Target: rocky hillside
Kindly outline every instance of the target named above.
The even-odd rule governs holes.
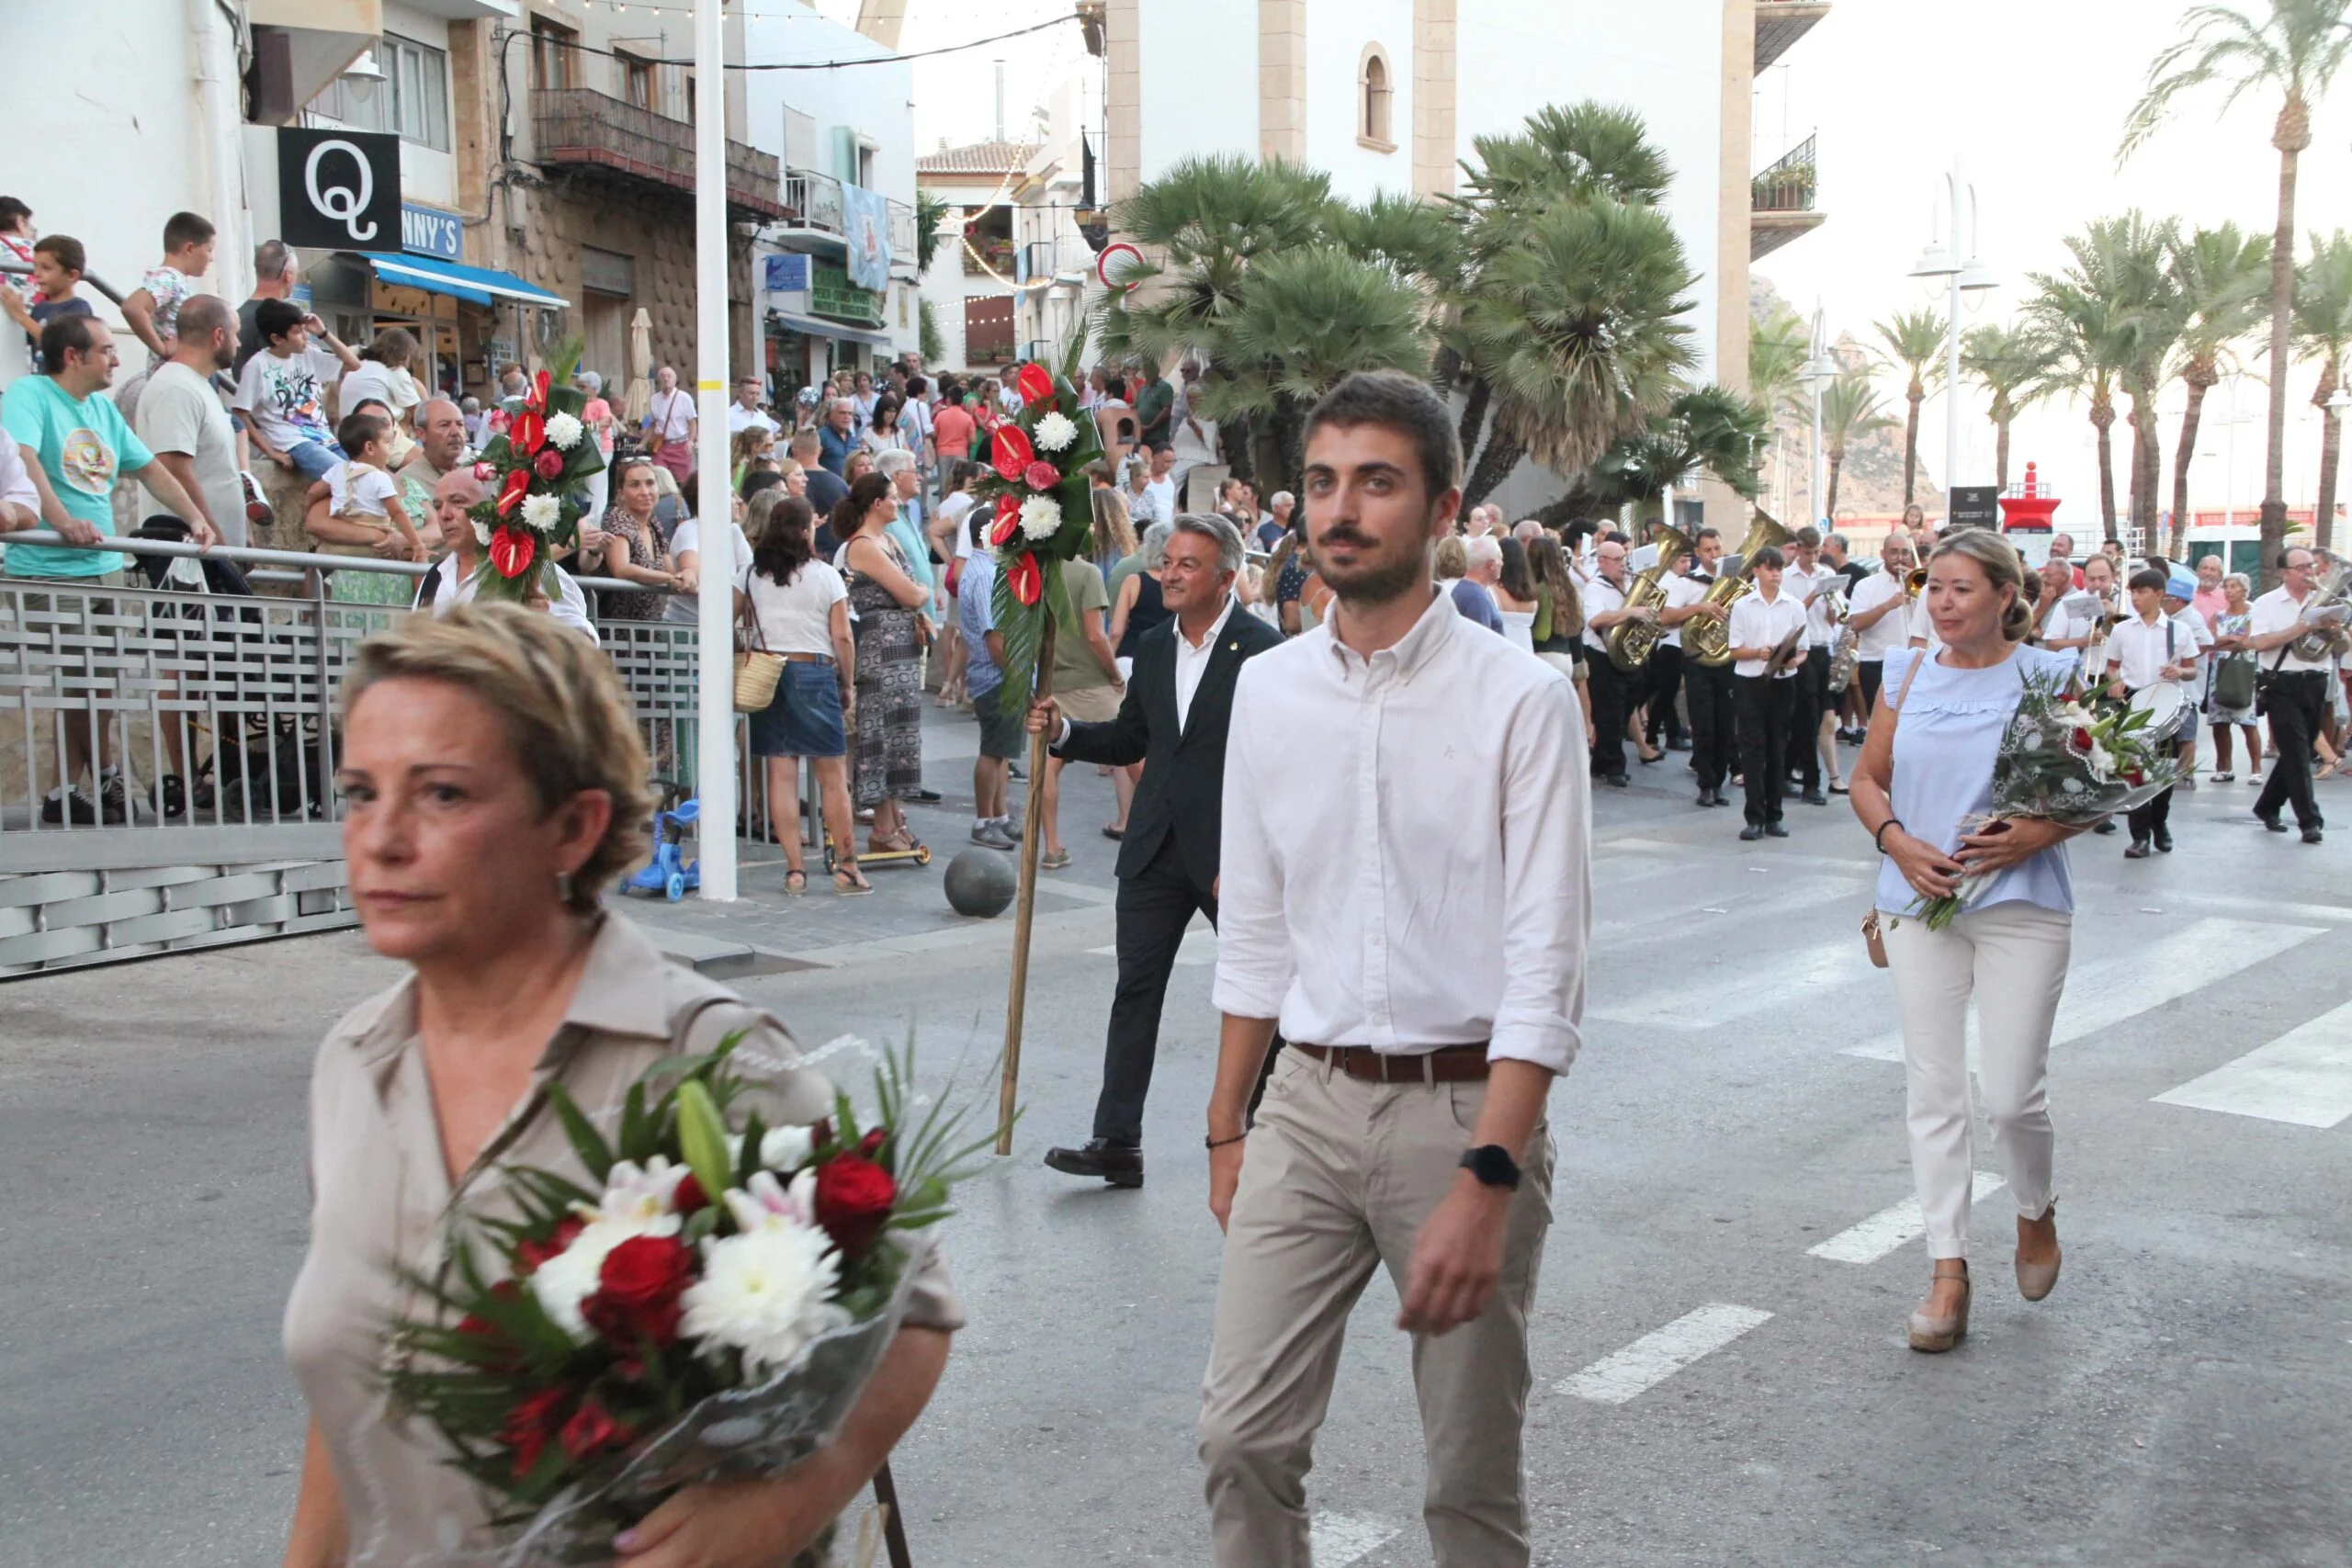
[[[1899,423],[1849,446],[1838,485],[1838,510],[1840,517],[1900,514],[1903,504],[1903,431]],[[1811,453],[1810,412],[1785,411],[1777,422],[1774,452],[1790,466],[1791,511],[1803,513]],[[1888,416],[1900,421],[1905,412],[1900,374],[1874,365],[1877,356],[1848,333],[1832,344],[1832,355],[1846,367],[1875,367],[1883,407]],[[1751,316],[1759,323],[1788,307],[1768,279],[1758,276],[1751,280]],[[1931,516],[1940,511],[1940,493],[1923,457],[1916,491]],[[1776,465],[1767,462],[1764,495],[1779,496],[1781,478]]]

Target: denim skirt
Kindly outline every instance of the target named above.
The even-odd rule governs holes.
[[[749,742],[752,754],[763,757],[785,756],[820,758],[842,757],[847,752],[846,737],[835,661],[829,660],[793,660],[785,665],[770,706],[749,716]]]

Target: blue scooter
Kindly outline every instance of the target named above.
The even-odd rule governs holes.
[[[673,902],[681,900],[686,893],[700,889],[699,860],[690,863],[684,862],[682,843],[685,829],[699,820],[699,797],[689,796],[673,809],[666,802],[675,800],[678,793],[673,785],[665,787],[665,806],[656,817],[655,844],[651,861],[625,881],[624,891],[648,896],[659,895]]]

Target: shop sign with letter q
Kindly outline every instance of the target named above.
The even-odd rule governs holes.
[[[279,238],[290,245],[328,250],[399,254],[403,247],[399,138],[393,134],[288,127],[278,131]]]

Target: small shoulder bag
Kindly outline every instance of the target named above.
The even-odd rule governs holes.
[[[1870,961],[1874,967],[1883,969],[1889,965],[1879,913],[1874,906],[1867,911],[1860,923],[1860,931]],[[1922,649],[1908,671],[1888,710],[1893,718],[1898,722],[1903,705],[1919,669],[1933,654],[1932,649]]]

